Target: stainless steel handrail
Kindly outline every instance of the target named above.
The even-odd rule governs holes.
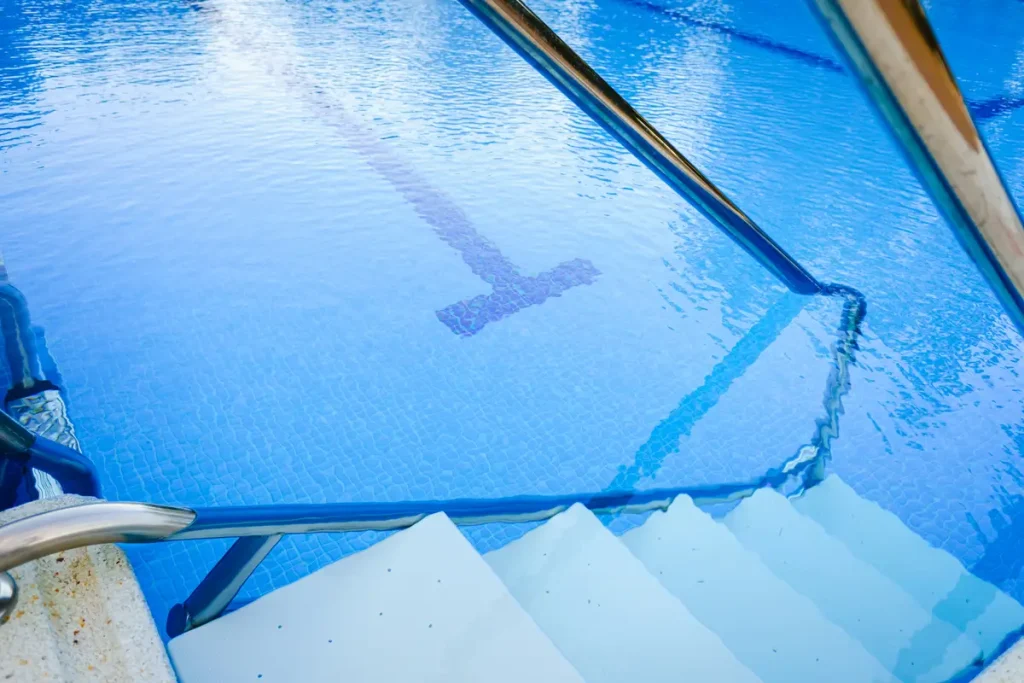
[[[638,513],[666,509],[676,497],[685,493],[701,504],[740,499],[765,486],[779,486],[790,479],[799,481],[798,467],[788,464],[756,480],[723,485],[619,492],[581,493],[551,496],[525,496],[491,499],[463,499],[385,503],[277,504],[199,508],[175,507],[133,502],[95,502],[39,513],[0,526],[0,573],[59,551],[106,543],[131,543],[314,533],[335,533],[373,530],[382,531],[408,528],[432,513],[444,512],[459,526],[495,523],[521,523],[547,520],[579,503],[598,513]]]
[[[923,10],[917,0],[810,0],[856,73],[911,164],[969,256],[973,260],[1020,331],[1024,333],[1024,227],[1019,214],[977,130]]]
[[[144,542],[166,540],[191,525],[196,518],[196,513],[190,509],[169,507],[142,503],[97,502],[40,513],[0,526],[0,572],[4,572],[26,563],[60,551],[97,544],[120,542]]]
[[[801,491],[806,482],[804,476],[815,464],[798,454],[778,468],[755,480],[720,485],[542,496],[523,496],[493,499],[464,499],[384,503],[276,504],[192,509],[130,502],[96,502],[44,512],[0,526],[0,594],[4,586],[14,587],[3,572],[54,553],[90,545],[116,542],[137,543],[235,537],[239,538],[188,599],[171,610],[167,629],[172,636],[216,618],[225,609],[252,572],[285,534],[330,533],[408,528],[429,515],[443,511],[458,526],[494,523],[523,523],[547,520],[579,503],[599,514],[634,514],[667,509],[678,495],[687,494],[699,505],[740,500],[767,486]],[[12,596],[0,596],[0,615],[11,607]]]
[[[822,293],[824,287],[734,203],[647,121],[583,59],[523,3],[518,0],[459,0],[487,26],[640,160],[680,195],[721,229],[794,292],[804,294]]]
[[[0,617],[12,610],[17,597],[16,586],[6,571],[54,553],[97,544],[118,542],[133,543],[218,538],[239,538],[187,600],[173,608],[168,618],[168,632],[172,637],[216,618],[228,605],[251,574],[284,534],[406,529],[431,514],[444,511],[456,525],[474,525],[498,522],[517,523],[547,520],[579,502],[598,512],[639,513],[667,508],[679,493],[691,493],[696,501],[719,502],[745,497],[773,481],[767,477],[753,482],[717,487],[553,496],[530,496],[485,500],[422,501],[395,503],[282,504],[194,509],[128,502],[95,502],[40,513],[0,526]],[[787,479],[795,475],[784,468],[776,475]]]

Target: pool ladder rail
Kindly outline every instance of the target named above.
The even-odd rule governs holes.
[[[834,475],[790,498],[768,488],[738,492],[725,516],[712,519],[687,493],[659,492],[385,504],[283,505],[196,509],[123,502],[95,502],[40,513],[0,527],[0,613],[12,611],[17,589],[4,570],[55,552],[85,545],[240,537],[190,597],[168,616],[169,651],[183,683],[210,683],[231,680],[319,680],[329,674],[359,680],[420,680],[439,674],[453,683],[476,681],[492,666],[488,680],[620,682],[632,674],[645,681],[712,680],[730,683],[783,683],[825,679],[842,683],[967,680],[1015,641],[1024,622],[1024,606],[971,573],[951,555],[927,544],[892,514],[860,496]],[[364,531],[401,530],[396,534],[214,620],[284,534]],[[501,548],[479,556],[457,527],[496,522],[526,523],[546,522]],[[595,515],[652,512],[617,538]],[[371,654],[385,649],[397,654],[386,662]],[[368,679],[366,666],[388,677]]]
[[[601,514],[639,514],[666,509],[682,494],[702,504],[736,502],[766,487],[802,490],[803,475],[815,468],[817,463],[796,458],[763,478],[746,483],[712,486],[539,496],[384,503],[290,504],[189,508],[134,502],[98,501],[42,513],[0,526],[0,575],[19,566],[57,552],[106,543],[141,543],[220,538],[238,538],[189,598],[177,606],[168,619],[168,633],[176,635],[213,620],[227,608],[251,574],[285,534],[405,530],[433,514],[444,513],[458,526],[546,521],[578,504]],[[11,578],[3,579],[11,587],[6,604],[0,596],[0,619],[14,608],[16,595]]]

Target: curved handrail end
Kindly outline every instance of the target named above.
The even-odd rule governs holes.
[[[140,503],[105,501],[72,506],[35,514],[0,526],[0,573],[57,552],[98,544],[121,542],[148,542],[165,540],[192,524],[197,514],[191,509]]]

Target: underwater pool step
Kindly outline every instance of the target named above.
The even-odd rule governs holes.
[[[896,681],[892,674],[845,631],[828,620],[813,603],[776,576],[723,525],[716,522],[684,495],[676,499],[667,512],[656,512],[641,526],[629,531],[620,539],[671,592],[680,599],[696,618],[718,635],[739,660],[767,683],[790,683],[806,681],[831,681],[835,683],[876,683]]]
[[[172,640],[168,648],[182,683],[351,681],[356,682],[405,681],[541,683],[583,682],[579,675],[519,605],[491,569],[444,514],[435,514],[367,549],[344,559]]]
[[[701,624],[588,509],[578,504],[519,539],[484,556],[514,596],[589,683],[619,683],[638,680],[645,683],[680,682],[752,683],[761,679],[741,664],[714,633]]]
[[[1017,631],[1022,606],[968,572],[951,556],[930,546],[884,509],[862,498],[835,476],[791,501],[772,489],[761,489],[716,521],[684,495],[618,539],[585,506],[577,504],[500,549],[481,557],[444,513],[434,514],[408,529],[172,640],[168,649],[182,683],[233,681],[504,681],[671,682],[760,683],[944,683],[974,675],[1004,637]]]
[[[725,516],[724,523],[745,546],[757,553],[768,567],[795,590],[810,598],[827,618],[843,628],[901,680],[922,683],[937,683],[949,680],[981,662],[981,647],[973,639],[921,607],[910,594],[871,565],[853,555],[841,541],[833,537],[818,523],[797,511],[789,500],[774,490],[762,489],[742,502]]]
[[[853,555],[873,566],[904,589],[925,609],[970,635],[981,646],[986,657],[996,653],[1007,635],[1020,629],[1024,623],[1024,607],[993,585],[969,573],[959,561],[950,554],[929,544],[905,525],[897,516],[859,495],[836,475],[830,475],[823,482],[792,501],[794,508],[818,523],[833,537],[842,541]]]

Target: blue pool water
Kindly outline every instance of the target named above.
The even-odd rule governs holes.
[[[793,298],[452,0],[191,0],[14,1],[0,7],[0,245],[61,370],[81,444],[100,469],[107,497],[195,505],[478,497],[742,481],[777,466],[808,442],[820,417],[841,301]],[[802,2],[545,1],[533,8],[818,278],[857,287],[869,306],[831,466],[860,492],[897,513],[911,528],[1011,594],[1024,600],[1024,413],[1022,340],[930,204]],[[1024,197],[1024,5],[1008,0],[930,2],[929,14],[1012,193]],[[227,543],[207,542],[128,549],[158,621],[192,589]],[[283,584],[375,539],[375,535],[287,538],[253,578],[249,596]],[[516,529],[473,529],[479,547],[494,547]]]

